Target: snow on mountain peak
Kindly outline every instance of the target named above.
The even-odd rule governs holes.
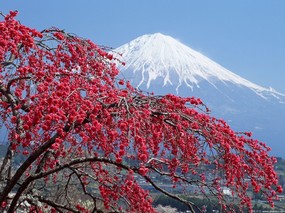
[[[170,84],[176,87],[177,94],[181,85],[184,84],[192,89],[195,86],[199,87],[199,82],[204,80],[207,81],[214,86],[217,80],[225,83],[230,82],[242,86],[248,87],[256,93],[260,95],[260,92],[268,91],[273,92],[267,89],[253,83],[231,72],[205,56],[169,36],[158,33],[145,35],[139,37],[126,44],[119,47],[114,52],[122,54],[121,60],[125,62],[125,66],[119,66],[119,69],[123,72],[133,72],[133,74],[138,74],[141,78],[137,87],[141,86],[144,82],[149,89],[151,82],[159,78],[163,78],[163,86]],[[175,77],[177,82],[173,82]]]

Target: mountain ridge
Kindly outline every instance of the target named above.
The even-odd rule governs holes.
[[[173,85],[176,80],[176,93],[179,94],[179,87],[184,84],[193,90],[195,86],[198,87],[201,80],[207,81],[214,86],[216,80],[227,83],[229,82],[248,87],[259,95],[265,98],[263,93],[269,93],[274,96],[274,94],[278,96],[285,96],[285,95],[271,88],[268,89],[251,82],[239,76],[198,52],[183,44],[169,36],[158,33],[140,36],[130,42],[115,49],[115,52],[122,53],[122,60],[126,63],[125,68],[119,65],[119,69],[126,70],[132,70],[133,74],[142,69],[141,80],[136,86],[139,87],[144,83],[148,89],[150,86],[151,82],[159,78],[163,78],[163,87],[168,84]]]

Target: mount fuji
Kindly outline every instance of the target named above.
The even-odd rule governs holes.
[[[193,96],[201,98],[204,103],[209,107],[213,116],[226,120],[235,131],[249,131],[253,132],[253,137],[266,143],[272,148],[271,154],[277,156],[285,157],[285,149],[280,149],[280,147],[285,147],[285,95],[276,91],[272,88],[265,88],[249,81],[233,73],[207,57],[185,45],[171,37],[158,33],[141,36],[121,46],[113,51],[119,59],[125,62],[125,66],[119,64],[120,75],[127,80],[129,80],[133,86],[145,91],[154,92],[161,95],[171,93],[181,96]]]

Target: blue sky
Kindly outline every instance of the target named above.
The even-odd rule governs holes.
[[[48,27],[55,26],[89,39],[99,44],[115,48],[141,35],[159,32],[169,35],[207,56],[233,72],[253,82],[265,87],[271,86],[280,92],[285,93],[285,0],[241,0],[237,1],[221,0],[176,0],[146,0],[142,1],[134,0],[83,0],[79,1],[71,0],[56,0],[43,1],[33,0],[0,0],[0,11],[6,13],[10,10],[16,9],[20,12],[19,19],[22,23],[36,29],[41,30]]]

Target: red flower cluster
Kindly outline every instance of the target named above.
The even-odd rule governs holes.
[[[118,71],[114,63],[113,56],[101,49],[90,41],[82,39],[54,28],[49,29],[40,33],[22,25],[14,19],[16,12],[11,12],[0,24],[0,57],[1,67],[0,79],[1,85],[0,116],[8,131],[10,148],[25,155],[26,159],[19,167],[11,181],[4,182],[4,189],[0,196],[1,208],[12,213],[21,202],[28,202],[37,209],[36,203],[41,202],[52,211],[62,208],[50,198],[43,199],[38,193],[49,186],[49,182],[66,181],[63,185],[66,195],[62,197],[64,208],[76,211],[92,211],[83,205],[63,200],[70,196],[69,184],[77,183],[83,194],[96,208],[98,199],[105,209],[115,209],[130,212],[154,212],[150,195],[138,183],[138,178],[142,178],[157,190],[191,206],[192,204],[163,189],[156,181],[158,176],[162,176],[175,187],[180,186],[182,191],[186,193],[190,190],[189,186],[194,184],[206,195],[215,195],[226,210],[231,208],[223,198],[222,186],[228,187],[241,205],[251,209],[251,200],[247,193],[248,189],[263,193],[273,205],[272,199],[283,190],[279,183],[274,168],[275,159],[268,155],[269,148],[265,144],[251,138],[251,133],[237,134],[222,120],[211,117],[200,99],[178,97],[174,95],[158,96],[147,96],[136,90],[127,82],[116,79]],[[25,200],[24,192],[34,193],[25,189],[33,184],[37,193],[25,197],[34,197],[36,200]],[[17,184],[20,186],[14,198],[8,202],[7,196]],[[39,187],[44,183],[46,187]],[[41,181],[38,185],[33,183]]]

